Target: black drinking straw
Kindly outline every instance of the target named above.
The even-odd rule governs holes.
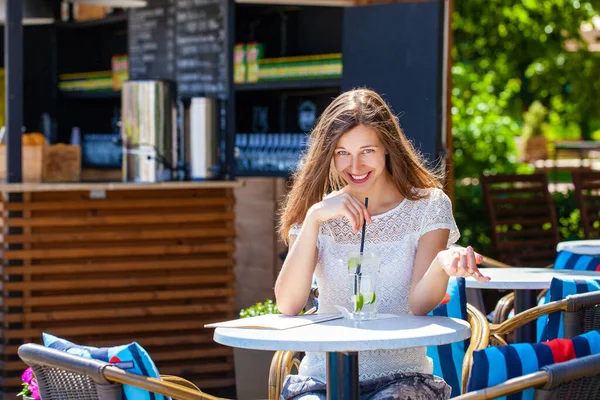
[[[362,227],[362,233],[360,247],[360,256],[362,257],[364,249],[365,238],[366,230],[366,218],[365,220]],[[356,275],[360,275],[361,264],[359,263],[357,266]],[[366,197],[365,200],[365,208],[368,208],[368,197]]]
[[[356,278],[354,282],[354,294],[357,295],[360,291],[360,285],[361,267],[361,263],[359,262],[357,266],[355,274]],[[362,257],[364,249],[365,236],[366,232],[366,225],[367,223],[366,218],[365,220],[362,227],[362,233],[360,247],[360,256],[358,257]],[[368,206],[368,197],[366,197],[365,200],[365,208],[369,207]]]

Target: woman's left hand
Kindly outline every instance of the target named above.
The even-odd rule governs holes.
[[[491,279],[483,275],[478,268],[477,265],[483,261],[483,257],[479,254],[475,252],[471,246],[466,247],[468,248],[461,248],[459,247],[447,249],[439,252],[436,258],[439,264],[448,276],[467,277],[472,276],[479,282],[487,282]]]

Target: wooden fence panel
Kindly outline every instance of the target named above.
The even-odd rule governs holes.
[[[205,388],[230,386],[234,384],[232,350],[212,341],[212,330],[204,329],[204,324],[234,318],[234,197],[232,188],[194,189],[164,190],[107,190],[103,199],[93,199],[90,191],[54,191],[25,193],[22,202],[11,202],[5,193],[2,198],[2,292],[2,382],[5,398],[12,398],[20,389],[20,376],[25,367],[17,355],[18,345],[28,342],[40,343],[43,331],[77,343],[93,346],[109,346],[137,341],[147,350],[162,373],[182,376]]]

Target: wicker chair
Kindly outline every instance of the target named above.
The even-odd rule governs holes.
[[[506,396],[523,391],[530,388],[535,388],[535,400],[547,400],[596,399],[600,398],[600,354],[596,354],[542,367],[538,372],[511,379],[501,384],[455,397],[453,400],[474,400],[491,399]]]
[[[507,320],[510,313],[514,308],[514,292],[511,292],[499,299],[495,307],[492,320],[492,323],[499,324]],[[538,302],[543,297],[546,295],[548,289],[543,289],[538,293],[537,298]]]
[[[458,396],[452,400],[460,400],[489,399],[506,396],[531,388],[535,388],[535,400],[600,398],[600,355],[593,355],[562,363],[545,366],[536,373],[526,375],[509,380],[502,384]],[[500,324],[490,324],[487,330],[489,342],[497,342],[501,344],[507,344],[504,338],[505,335],[543,315],[559,312],[563,312],[565,338],[569,338],[593,330],[600,329],[600,292],[590,292],[569,296],[565,299],[549,303],[527,310]]]
[[[563,312],[564,330],[565,338],[569,338],[593,330],[600,329],[600,291],[592,292],[567,296],[567,298],[538,306],[522,312],[507,320],[499,324],[489,324],[490,341],[502,344],[507,344],[506,335],[526,324],[535,320],[542,315],[547,315],[556,312]]]
[[[464,358],[462,368],[462,386],[461,391],[465,392],[467,380],[469,374],[473,351],[485,348],[488,345],[489,331],[488,323],[484,315],[477,309],[471,305],[467,303],[467,309],[471,331],[470,343]],[[298,369],[303,353],[290,351],[277,351],[273,356],[270,369],[268,395],[269,400],[274,400],[279,399],[283,384],[286,376],[292,373],[294,368]],[[316,309],[311,309],[307,313],[314,313]]]
[[[220,398],[201,392],[194,384],[179,377],[163,376],[162,380],[129,373],[108,363],[73,355],[63,351],[49,348],[37,344],[29,343],[19,347],[18,355],[27,365],[31,366],[38,382],[41,397],[45,400],[121,400],[121,384],[126,384],[144,389],[180,400],[225,400]]]
[[[508,319],[508,315],[514,309],[514,292],[510,292],[498,300],[494,310],[492,323],[499,324]],[[515,266],[509,265],[489,257],[483,255],[483,261],[480,265],[484,267],[493,268],[511,268]],[[537,297],[538,301],[547,293],[547,288],[539,292]],[[550,264],[545,268],[552,268],[554,264]]]

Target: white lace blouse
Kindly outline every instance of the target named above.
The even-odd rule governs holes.
[[[441,189],[419,189],[428,191],[430,196],[415,201],[405,200],[391,210],[371,217],[374,223],[367,225],[365,239],[365,251],[377,251],[381,256],[381,265],[377,285],[377,302],[378,312],[395,314],[410,313],[408,299],[418,241],[421,236],[430,231],[438,229],[450,229],[449,244],[454,243],[460,236],[453,217],[451,201]],[[319,294],[319,304],[318,313],[337,313],[336,304],[351,309],[350,292],[351,282],[346,263],[346,255],[350,252],[359,250],[361,233],[354,234],[348,220],[345,217],[327,221],[321,224],[318,239],[318,258],[315,273]],[[413,372],[432,373],[432,361],[426,355],[426,348],[409,348],[411,349],[365,351],[359,353],[359,380],[364,380],[386,376],[398,372]],[[311,376],[324,382],[326,377],[326,353],[308,352],[302,361],[299,371],[300,375]],[[290,235],[298,235],[301,227],[295,226],[290,230]]]

